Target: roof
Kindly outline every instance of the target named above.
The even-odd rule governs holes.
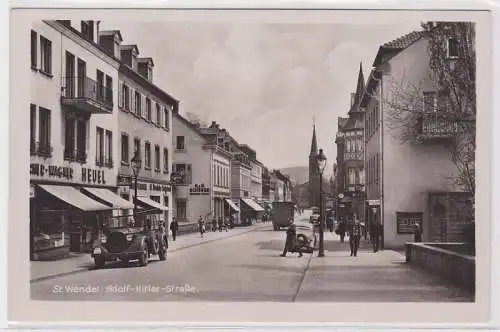
[[[143,57],[141,58],[137,58],[137,61],[142,63],[143,62],[148,62],[151,67],[154,67],[154,63],[152,58],[150,57]]]
[[[347,123],[349,119],[349,118],[338,117],[338,129],[341,130]]]
[[[123,39],[120,30],[106,30],[102,31],[99,31],[99,36],[114,36],[118,35],[119,36],[120,42],[124,40]]]
[[[129,45],[120,45],[120,51],[125,50],[134,49],[137,53],[138,55],[139,53],[139,52],[138,48],[136,44],[131,44]]]
[[[316,155],[318,152],[317,141],[316,137],[315,124],[313,126],[313,132],[311,144],[310,156]]]
[[[348,113],[351,113],[357,111],[359,105],[365,89],[365,83],[362,66],[362,64],[360,61],[360,66],[359,68],[357,86],[356,88],[354,100]]]
[[[181,115],[177,112],[172,112],[172,116],[174,116],[176,117],[189,128],[195,132],[197,134],[202,137],[206,140],[206,138],[202,132],[201,132],[200,128],[195,125]]]
[[[375,67],[382,63],[386,61],[382,61],[382,57],[387,54],[395,55],[401,51],[407,48],[420,39],[425,35],[425,31],[413,31],[409,33],[391,41],[384,44],[380,46],[377,54],[374,61],[373,66]]]

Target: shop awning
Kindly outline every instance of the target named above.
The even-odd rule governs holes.
[[[239,208],[238,207],[234,202],[229,199],[225,199],[225,200],[227,203],[234,211],[239,212]]]
[[[137,199],[138,201],[155,209],[161,210],[163,211],[167,211],[169,210],[167,206],[164,206],[158,203],[157,202],[146,197],[138,196]]]
[[[59,199],[80,210],[85,211],[111,210],[111,208],[92,199],[79,191],[79,190],[69,186],[43,185],[39,185],[39,187],[48,193]]]
[[[134,205],[130,202],[124,199],[118,195],[107,189],[103,188],[95,188],[85,187],[83,189],[92,195],[110,204],[113,208],[118,209],[133,209]]]
[[[257,203],[253,200],[252,199],[248,199],[242,198],[244,199],[241,199],[245,204],[257,212],[265,211],[264,210],[264,208],[263,208]]]

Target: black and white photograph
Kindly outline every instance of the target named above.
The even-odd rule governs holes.
[[[29,249],[29,256],[10,252],[10,258],[27,264],[30,305],[105,303],[243,303],[471,303],[477,302],[476,241],[489,245],[487,202],[481,201],[488,184],[475,188],[481,171],[476,151],[479,113],[487,123],[490,109],[478,103],[478,19],[447,19],[434,15],[389,15],[373,12],[370,21],[361,12],[348,12],[352,21],[331,10],[332,19],[310,19],[307,10],[284,21],[287,12],[243,11],[232,19],[230,13],[214,10],[183,16],[165,9],[120,15],[74,10],[31,19],[14,43],[25,43],[15,66],[28,79],[16,105],[25,125],[22,143],[10,145],[29,165],[29,196],[17,206],[30,218],[16,220],[27,231],[14,237]],[[486,213],[476,224],[479,209]]]

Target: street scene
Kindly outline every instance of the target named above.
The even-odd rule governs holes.
[[[379,25],[325,24],[293,24],[256,22],[148,22],[47,20],[34,22],[31,31],[30,160],[30,291],[32,300],[69,301],[254,301],[289,302],[474,302],[476,285],[475,206],[476,78],[475,27],[473,22],[413,22]]]
[[[292,302],[327,301],[344,302],[444,302],[454,301],[463,302],[472,301],[472,294],[446,284],[425,272],[411,268],[407,265],[403,254],[393,251],[373,253],[369,241],[362,241],[358,258],[349,257],[349,246],[347,242],[341,243],[339,236],[327,232],[326,237],[327,257],[322,261],[308,253],[300,258],[295,254],[288,254],[288,258],[278,256],[283,249],[285,232],[274,232],[269,224],[259,224],[246,231],[233,236],[208,233],[204,240],[197,236],[177,239],[186,242],[187,248],[175,250],[177,243],[172,244],[172,250],[166,262],[152,260],[146,268],[126,267],[118,262],[102,270],[93,270],[92,260],[87,258],[80,261],[82,269],[73,274],[58,276],[57,267],[31,284],[31,299],[71,301],[79,300],[92,301],[100,300],[113,301],[263,301]],[[308,219],[308,214],[296,217]]]

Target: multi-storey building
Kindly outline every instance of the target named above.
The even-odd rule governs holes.
[[[116,207],[127,208],[131,206],[111,191],[116,191],[116,178],[118,163],[118,128],[117,95],[119,59],[103,52],[97,42],[99,21],[40,21],[31,29],[31,65],[29,70],[31,75],[30,116],[30,226],[30,255],[32,259],[44,259],[69,251],[83,251],[88,250],[98,230],[98,223],[112,216],[111,210]],[[106,195],[113,201],[102,199]]]
[[[442,198],[457,190],[447,178],[456,172],[445,143],[455,136],[454,125],[446,122],[442,122],[430,105],[436,104],[435,99],[427,103],[427,98],[436,98],[435,87],[430,76],[428,40],[424,32],[415,31],[381,46],[373,63],[373,69],[367,83],[366,89],[361,106],[366,109],[365,123],[367,184],[367,199],[369,206],[369,221],[383,225],[383,244],[389,248],[402,247],[406,241],[411,241],[415,222],[421,223],[424,239],[443,241],[441,234],[443,225],[452,226],[448,219],[451,214],[450,206],[460,206],[460,204],[450,204]],[[420,141],[402,143],[400,139],[401,127],[393,128],[387,124],[392,118],[384,100],[395,100],[399,95],[393,84],[404,81],[410,86],[420,86],[423,107],[430,107],[429,116],[416,125],[415,132],[419,133]],[[459,219],[468,217],[464,210],[454,216]],[[443,37],[443,43],[451,42]]]
[[[277,187],[277,201],[285,201],[290,202],[292,199],[292,186],[290,178],[285,174],[278,170],[274,170],[274,174],[275,174],[277,178],[277,183],[276,181]]]
[[[112,31],[101,31],[99,35],[101,47],[111,56],[120,57],[118,93],[118,110],[119,145],[120,156],[117,162],[118,166],[117,182],[120,196],[126,200],[133,202],[135,190],[134,185],[135,179],[131,166],[131,160],[135,156],[141,160],[141,166],[137,175],[137,208],[151,212],[147,217],[167,223],[167,227],[171,220],[170,207],[172,198],[172,190],[170,182],[172,135],[171,130],[171,114],[178,106],[178,101],[153,83],[153,72],[154,64],[152,58],[140,58],[137,45],[123,45],[120,30]],[[98,128],[97,133],[98,138],[102,135],[102,131]]]
[[[351,104],[346,121],[339,117],[339,130],[336,135],[337,153],[337,163],[339,171],[337,179],[340,192],[339,209],[340,217],[351,219],[356,217],[363,221],[365,220],[365,196],[364,143],[364,113],[361,107],[361,99],[365,90],[365,85],[362,66],[360,65],[356,90],[351,96]]]
[[[271,178],[269,170],[267,167],[263,166],[262,169],[262,198],[263,204],[265,207],[269,207],[271,202],[270,192],[271,188]]]
[[[257,160],[256,151],[252,149],[246,144],[242,144],[240,147],[241,150],[246,153],[248,157],[252,167],[251,172],[250,198],[257,202],[262,203],[262,169],[263,165]]]

